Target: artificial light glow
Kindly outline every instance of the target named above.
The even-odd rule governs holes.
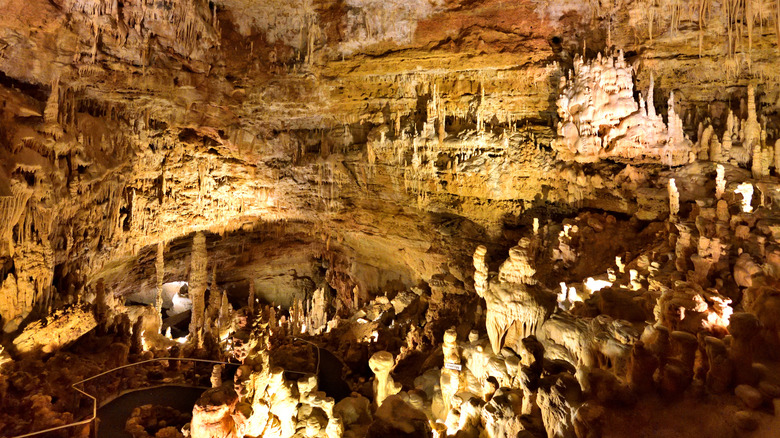
[[[572,303],[577,302],[581,302],[583,301],[581,297],[577,294],[577,292],[576,288],[572,286],[572,287],[569,288],[568,295],[568,300]]]
[[[693,301],[696,303],[693,309],[693,310],[697,312],[702,313],[706,312],[709,306],[708,305],[704,299],[700,294],[698,294],[693,297]]]
[[[565,282],[561,282],[560,285],[561,288],[561,292],[557,294],[557,301],[560,303],[565,302],[567,298],[568,292],[567,293],[568,289],[567,286]]]
[[[144,351],[148,351],[149,347],[149,345],[146,339],[145,335],[146,331],[144,329],[141,334],[141,340],[142,350]]]
[[[600,290],[604,288],[612,286],[613,283],[611,281],[594,279],[593,277],[588,277],[584,284],[586,288],[591,294]]]
[[[732,301],[731,299],[723,299],[719,297],[711,297],[715,310],[708,313],[706,319],[702,321],[702,327],[706,329],[711,329],[716,328],[725,329],[729,326],[730,318],[734,311],[734,310],[730,305]]]
[[[751,205],[754,189],[752,183],[745,182],[740,184],[733,193],[742,195],[741,208],[744,213],[750,213],[754,210]]]
[[[378,333],[376,330],[372,332],[370,336],[364,337],[362,342],[375,343],[378,341]]]

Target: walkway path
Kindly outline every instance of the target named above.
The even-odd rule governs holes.
[[[342,378],[342,370],[343,364],[332,352],[320,347],[320,362],[318,376],[320,390],[324,391],[328,396],[333,397],[337,402],[347,397],[351,394],[351,390],[347,383]]]
[[[129,433],[124,431],[126,421],[134,409],[139,406],[150,404],[169,406],[178,410],[183,413],[191,413],[195,403],[206,388],[178,386],[163,386],[154,388],[138,390],[123,395],[115,399],[98,409],[97,414],[99,419],[98,432],[98,438],[131,437]]]
[[[97,416],[99,420],[98,431],[98,438],[126,437],[131,438],[130,434],[124,431],[126,421],[135,408],[143,405],[150,404],[169,406],[185,413],[191,413],[195,403],[206,388],[167,385],[153,388],[137,390],[123,395],[109,402],[97,410]],[[342,362],[331,352],[312,344],[319,349],[318,372],[319,388],[331,397],[338,401],[350,395],[351,389],[342,378]]]

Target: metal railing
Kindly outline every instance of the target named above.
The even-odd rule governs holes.
[[[71,384],[71,388],[90,399],[92,403],[92,411],[89,417],[83,420],[78,421],[46,429],[15,436],[8,438],[26,438],[88,424],[92,423],[97,419],[98,401],[96,397],[83,390],[83,384],[103,376],[105,376],[120,370],[135,367],[153,362],[170,361],[181,361],[205,363],[240,366],[240,363],[235,363],[205,359],[164,357],[162,358],[155,358],[116,367],[82,380]],[[293,339],[302,341],[309,344],[315,348],[317,352],[317,360],[314,374],[318,376],[321,357],[320,354],[320,347],[309,340],[297,337],[290,337]],[[285,370],[285,372],[304,375],[310,373],[291,370]],[[96,428],[92,427],[92,434],[96,433]],[[77,387],[82,384],[82,388]],[[148,388],[138,388],[141,389],[150,389]]]
[[[153,362],[168,361],[181,361],[239,366],[242,364],[214,360],[190,358],[179,358],[165,357],[163,358],[156,358],[124,365],[116,367],[101,373],[71,384],[71,388],[90,399],[92,403],[92,411],[88,418],[82,420],[21,435],[14,436],[8,438],[23,438],[35,436],[56,431],[88,424],[94,422],[97,418],[98,402],[97,398],[77,386],[93,380],[110,374],[119,370],[138,366]],[[93,428],[93,435],[97,429]],[[149,388],[140,388],[144,390]]]
[[[292,339],[298,340],[302,341],[311,345],[316,348],[317,354],[317,361],[314,374],[318,376],[319,376],[320,356],[320,347],[314,343],[308,340],[298,337],[293,336]],[[307,373],[302,373],[305,374]]]

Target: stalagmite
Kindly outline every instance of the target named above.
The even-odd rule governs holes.
[[[374,405],[377,407],[381,406],[384,401],[388,396],[396,394],[401,390],[401,385],[393,380],[390,374],[395,364],[395,362],[392,354],[386,351],[381,351],[374,354],[369,360],[369,366],[374,374],[375,378],[373,383],[374,399]]]
[[[205,293],[207,285],[207,263],[206,240],[205,235],[201,232],[196,232],[193,238],[191,256],[191,260],[189,284],[189,292],[192,303],[192,315],[189,330],[189,340],[200,349],[203,345],[203,332],[205,320]]]
[[[250,314],[254,314],[255,310],[255,303],[256,299],[255,292],[255,287],[254,280],[250,278],[249,284],[248,303],[247,303],[250,313]]]
[[[223,366],[218,364],[212,367],[211,382],[212,388],[219,388],[222,384],[222,379],[221,375],[223,370]]]
[[[679,193],[674,178],[670,178],[668,182],[668,188],[669,202],[670,214],[673,218],[677,216],[679,212],[680,206],[680,202]]]
[[[760,179],[763,175],[763,156],[762,149],[760,144],[756,144],[752,147],[751,172],[754,179]]]
[[[480,245],[475,251],[473,258],[475,270],[474,278],[476,291],[479,296],[484,296],[487,291],[488,285],[488,268],[486,262],[486,254],[487,250],[485,246]]]
[[[757,117],[755,97],[755,86],[751,83],[747,88],[748,101],[747,106],[748,117],[745,122],[744,129],[743,144],[748,153],[755,156],[754,149],[760,147],[761,129]]]
[[[504,345],[511,345],[530,335],[534,335],[543,322],[552,312],[556,305],[556,294],[535,284],[533,277],[536,271],[531,265],[531,240],[525,237],[509,251],[509,257],[500,267],[498,277],[495,281],[488,281],[488,287],[480,294],[481,288],[476,291],[487,303],[487,329],[493,351],[497,354]],[[475,254],[476,261],[482,252],[480,247]]]
[[[717,164],[716,167],[716,199],[722,199],[723,195],[725,192],[726,187],[725,170],[722,164]]]
[[[754,210],[751,205],[753,196],[754,189],[751,183],[746,182],[740,184],[734,192],[742,196],[741,203],[741,210],[745,213],[750,213]]]
[[[159,328],[162,329],[162,311],[163,299],[164,269],[164,242],[159,242],[157,246],[155,266],[156,278],[156,295],[154,304],[154,308],[159,320]]]
[[[444,358],[444,366],[441,371],[440,386],[442,392],[443,406],[443,412],[449,412],[451,405],[451,398],[458,392],[460,385],[461,360],[457,343],[457,333],[454,327],[449,329],[445,332],[442,347]]]

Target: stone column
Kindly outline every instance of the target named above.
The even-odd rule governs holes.
[[[212,373],[210,379],[211,384],[212,388],[216,388],[222,386],[222,377],[223,365],[219,364],[215,364],[212,369]]]
[[[460,372],[461,360],[457,343],[457,332],[453,326],[444,333],[442,349],[443,350],[444,366],[441,371],[440,384],[444,409],[447,413],[450,409],[450,403],[452,396],[458,393],[460,377]]]
[[[679,192],[676,185],[674,177],[668,180],[668,189],[670,208],[670,215],[672,218],[676,218],[679,212],[680,204]]]
[[[203,338],[202,334],[205,315],[205,292],[207,284],[207,259],[206,240],[205,235],[201,232],[197,232],[193,239],[193,245],[191,255],[191,269],[189,279],[189,291],[192,302],[192,315],[189,329],[190,341],[200,349],[203,345]]]
[[[485,246],[481,245],[476,248],[473,257],[473,261],[475,269],[474,279],[475,283],[475,290],[480,297],[484,297],[488,287],[488,267],[486,261],[486,256],[487,250]]]
[[[157,293],[155,301],[155,311],[159,321],[158,328],[158,333],[162,328],[162,324],[163,320],[162,315],[163,293],[164,273],[164,242],[158,242],[157,249],[155,266],[156,272],[156,291]]]

